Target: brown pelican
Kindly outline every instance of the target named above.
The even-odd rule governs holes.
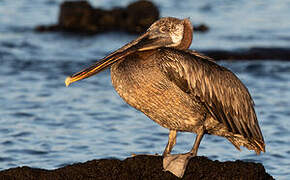
[[[163,154],[163,165],[164,169],[170,171],[179,177],[183,176],[189,158],[197,155],[198,148],[204,134],[210,134],[225,137],[240,151],[240,146],[244,146],[250,150],[254,150],[258,155],[261,151],[265,152],[265,144],[263,138],[254,109],[254,103],[247,89],[241,81],[229,70],[215,63],[212,59],[194,51],[188,50],[192,40],[193,29],[189,19],[182,20],[170,17],[166,17],[159,20],[152,24],[148,30],[141,36],[89,67],[67,78],[65,82],[67,86],[71,83],[91,76],[111,66],[111,72],[112,84],[120,96],[129,104],[143,113],[163,127],[169,129],[169,140]],[[177,131],[190,132],[197,134],[192,150],[184,154],[170,155],[172,149],[176,142]]]

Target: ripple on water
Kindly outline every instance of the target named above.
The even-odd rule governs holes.
[[[286,157],[280,154],[275,153],[273,154],[272,152],[271,156],[275,158],[282,159],[286,158]]]
[[[284,136],[287,134],[289,133],[287,132],[289,132],[287,128],[280,126],[281,127],[277,127],[277,129],[275,129],[273,134],[271,135],[279,137]]]
[[[8,134],[12,132],[13,130],[9,128],[0,128],[0,133],[4,134]]]
[[[15,161],[15,159],[10,157],[1,157],[0,155],[0,162],[11,162]]]
[[[258,74],[262,72],[264,72],[265,68],[266,67],[262,64],[258,62],[250,64],[249,64],[245,67],[245,71],[252,73],[256,73]]]
[[[24,137],[32,135],[32,133],[30,132],[18,132],[20,133],[12,134],[11,136],[16,138],[19,137]]]
[[[257,160],[256,159],[246,158],[244,159],[240,160],[242,161],[249,162],[257,162]]]
[[[52,93],[50,92],[41,92],[36,95],[39,97],[48,97],[52,96]]]
[[[15,143],[13,141],[7,140],[1,143],[3,146],[9,147],[7,146],[11,146]]]
[[[69,149],[73,149],[77,151],[75,152],[80,152],[85,151],[89,149],[89,146],[85,145],[74,145],[69,147],[71,148]]]
[[[15,154],[30,155],[45,155],[49,153],[49,152],[41,150],[29,149],[8,149],[4,152],[9,153]]]
[[[18,117],[23,117],[21,118],[25,117],[24,118],[30,117],[34,117],[34,114],[26,112],[16,112],[11,114],[13,115],[11,116]]]

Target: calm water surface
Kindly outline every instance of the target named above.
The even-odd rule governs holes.
[[[64,84],[65,77],[83,68],[136,37],[122,33],[109,33],[90,37],[78,36],[62,33],[33,33],[34,26],[41,24],[48,24],[56,22],[60,0],[25,0],[19,1],[1,0],[0,5],[0,144],[0,170],[18,166],[27,166],[52,169],[76,162],[84,162],[92,159],[113,157],[121,159],[128,157],[132,153],[162,153],[167,142],[168,131],[156,124],[141,113],[125,104],[112,88],[109,71],[105,71],[92,78],[73,84],[67,89]],[[290,130],[290,62],[268,61],[239,61],[237,62],[218,62],[236,73],[249,89],[256,104],[256,110],[262,131],[267,145],[265,154],[258,156],[246,149],[239,153],[229,142],[222,138],[213,136],[206,136],[202,142],[199,151],[199,155],[207,156],[211,159],[224,161],[241,159],[248,161],[262,162],[269,173],[278,179],[290,179]],[[218,48],[225,49],[248,48],[254,46],[278,46],[289,47],[290,35],[289,31],[290,27],[289,15],[290,1],[216,1],[187,1],[180,3],[173,1],[160,1],[156,2],[160,8],[162,16],[190,17],[193,23],[206,22],[212,30],[205,34],[196,34],[191,49],[203,49]],[[189,133],[179,133],[178,142],[174,149],[174,153],[187,152],[191,147],[194,140],[194,135]],[[90,1],[93,5],[108,8],[125,5],[131,1],[124,1],[120,2],[113,1]]]

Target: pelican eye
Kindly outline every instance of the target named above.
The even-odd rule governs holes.
[[[165,33],[167,30],[167,28],[163,26],[159,28],[159,30],[161,33]]]

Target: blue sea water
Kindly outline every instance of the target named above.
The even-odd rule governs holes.
[[[33,30],[36,25],[56,23],[61,0],[21,0],[17,1],[1,0],[0,7],[0,170],[18,166],[27,166],[52,169],[76,162],[83,162],[94,159],[114,157],[121,159],[128,157],[133,153],[162,153],[166,145],[168,130],[161,127],[122,101],[111,85],[109,69],[89,79],[73,84],[67,89],[63,83],[67,76],[87,66],[128,42],[137,37],[125,33],[111,32],[93,36],[85,36],[62,33],[38,33]],[[266,152],[258,156],[246,149],[239,152],[231,144],[221,137],[205,136],[199,150],[199,154],[214,160],[240,160],[259,162],[264,165],[268,173],[278,179],[290,179],[290,130],[290,62],[280,61],[269,61],[221,61],[220,64],[232,70],[246,85],[251,93],[256,104],[255,108],[266,143]],[[290,25],[289,16],[290,1],[283,0],[275,1],[266,0],[262,1],[231,1],[227,0],[219,1],[193,1],[187,0],[179,2],[162,0],[155,2],[161,10],[161,16],[172,16],[182,18],[189,17],[193,24],[206,23],[210,28],[209,33],[195,33],[191,49],[201,50],[212,49],[221,49],[230,50],[257,46],[272,47],[290,47]],[[187,152],[191,147],[194,140],[194,135],[190,133],[179,133],[177,143],[174,149],[174,153]],[[114,1],[96,0],[90,1],[92,5],[109,9],[116,6],[124,6],[133,1]]]

